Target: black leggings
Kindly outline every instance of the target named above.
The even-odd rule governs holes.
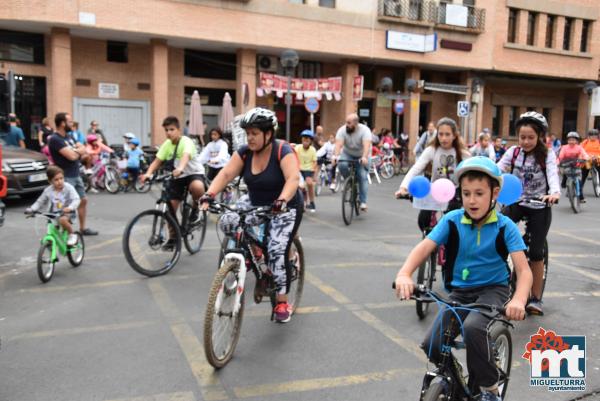
[[[514,204],[504,208],[502,212],[514,222],[517,223],[527,216],[528,220],[528,228],[530,233],[529,258],[532,262],[542,261],[544,256],[543,253],[543,246],[547,236],[552,220],[552,215],[551,208],[547,207],[542,209],[534,209],[522,206],[518,204]]]
[[[207,178],[212,182],[221,170],[223,168],[214,168],[209,166],[207,169]]]

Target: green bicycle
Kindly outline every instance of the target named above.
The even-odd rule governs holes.
[[[58,220],[63,214],[59,212],[34,212],[28,216],[42,215],[47,218],[47,233],[42,239],[37,258],[37,270],[40,280],[44,283],[50,281],[54,273],[56,264],[59,260],[59,255],[66,256],[73,267],[78,267],[83,262],[85,251],[83,236],[79,231],[74,233],[77,237],[77,242],[72,246],[67,245],[69,233],[60,226]]]

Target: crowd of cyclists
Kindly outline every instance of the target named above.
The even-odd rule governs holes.
[[[548,123],[542,114],[532,111],[520,115],[515,125],[518,143],[506,149],[501,138],[492,138],[489,132],[483,131],[471,148],[464,145],[456,121],[447,117],[429,125],[413,149],[418,159],[403,178],[394,196],[408,197],[411,179],[424,174],[433,182],[441,178],[450,179],[457,185],[456,196],[448,202],[448,210],[427,237],[414,248],[399,271],[395,281],[397,295],[402,299],[409,299],[415,288],[411,275],[436,247],[444,244],[449,249],[444,267],[444,283],[452,299],[462,302],[481,302],[506,306],[506,317],[519,321],[528,313],[542,314],[543,245],[552,221],[551,205],[559,201],[561,193],[558,162],[569,159],[596,161],[600,154],[600,143],[597,130],[590,130],[584,142],[576,132],[567,133],[567,144],[562,146],[548,134]],[[315,212],[315,179],[322,168],[332,168],[332,180],[337,166],[342,177],[349,175],[349,163],[355,163],[359,186],[360,209],[367,212],[369,162],[379,149],[392,150],[399,155],[405,154],[409,147],[407,134],[395,137],[386,128],[376,135],[353,112],[335,134],[328,137],[305,130],[300,133],[301,143],[294,145],[277,139],[278,121],[274,111],[258,107],[244,114],[239,126],[246,131],[247,142],[232,153],[219,128],[210,130],[211,142],[200,151],[192,139],[182,134],[177,117],[166,117],[162,124],[167,138],[146,171],[140,172],[141,152],[138,139],[129,134],[125,135],[123,149],[130,176],[143,182],[149,179],[161,168],[171,172],[173,179],[168,193],[173,210],[177,210],[185,189],[189,190],[194,201],[192,220],[198,218],[200,209],[207,210],[231,181],[241,176],[247,185],[249,202],[253,206],[269,207],[274,216],[268,224],[268,265],[277,286],[277,302],[273,311],[275,321],[285,323],[291,319],[291,308],[287,301],[290,246],[300,227],[304,211]],[[468,370],[481,389],[480,400],[499,400],[497,384],[498,378],[488,340],[486,317],[463,311]],[[61,169],[53,168],[49,170],[50,186],[34,206],[37,211],[43,202],[71,216],[60,223],[72,234],[71,213],[80,205],[75,186],[68,183]],[[519,180],[523,189],[521,199],[498,210],[497,199],[503,186],[503,173],[512,174]],[[81,159],[89,169],[101,152],[114,152],[93,135],[88,135],[86,149],[75,148],[73,159]],[[443,319],[432,326],[422,346],[432,361],[439,357],[435,335]],[[516,289],[509,300],[509,274],[506,261],[510,255],[518,277]],[[528,254],[516,224],[527,218],[531,235]],[[417,223],[423,232],[435,211],[420,210]],[[587,164],[583,170],[583,184],[593,164]],[[530,204],[527,199],[540,199],[540,203]],[[169,241],[164,249],[174,246]]]

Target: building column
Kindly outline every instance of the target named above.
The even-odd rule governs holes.
[[[564,37],[565,21],[565,17],[563,16],[557,16],[556,18],[553,48],[557,50],[562,50],[563,48]]]
[[[535,29],[536,33],[534,40],[534,46],[543,48],[545,47],[546,37],[547,22],[548,16],[544,13],[539,13],[536,21],[536,25]]]
[[[587,125],[588,129],[593,128],[594,118],[593,116],[589,116],[590,109],[591,103],[590,105],[591,100],[589,96],[585,93],[583,91],[579,91],[578,105],[577,126],[577,131],[583,139],[587,134],[586,127]],[[590,118],[586,126],[586,118],[590,117]]]
[[[348,114],[355,113],[357,112],[357,102],[353,100],[353,82],[355,76],[359,75],[359,67],[358,63],[351,61],[345,61],[342,66],[342,105],[344,117],[343,116],[344,120]]]
[[[563,128],[564,112],[564,100],[561,96],[560,102],[557,103],[557,105],[552,107],[550,113],[549,132],[555,133],[558,139],[562,139],[567,134],[562,132]]]
[[[406,101],[404,109],[404,126],[403,128],[404,132],[409,134],[409,139],[410,149],[409,154],[412,161],[414,156],[412,151],[417,143],[419,132],[420,94],[419,92],[412,92]],[[410,66],[405,69],[405,76],[406,80],[411,79],[420,80],[420,68],[415,66]],[[404,89],[404,93],[408,93],[406,86]]]
[[[169,79],[168,66],[168,46],[166,40],[160,39],[151,39],[151,74],[152,102],[151,106],[152,114],[152,134],[151,141],[154,145],[162,142],[165,138],[164,130],[162,128],[162,120],[169,115],[168,110]]]
[[[238,114],[241,114],[250,109],[256,107],[256,83],[257,79],[256,58],[256,50],[250,49],[238,49],[237,52],[236,85],[236,109]],[[248,101],[247,105],[244,105],[244,94],[243,88],[245,85],[248,92],[247,97]]]
[[[579,52],[580,52],[581,46],[582,34],[583,24],[583,20],[581,19],[575,19],[572,34],[570,46],[570,51]]]
[[[503,137],[503,139],[507,139],[510,138],[510,116],[511,108],[510,106],[502,105],[501,108],[501,125],[500,129],[499,136]]]
[[[517,24],[516,41],[517,44],[526,45],[527,41],[528,13],[530,13],[526,10],[518,10]]]
[[[52,28],[50,40],[51,54],[51,87],[52,95],[48,104],[48,116],[53,120],[55,114],[61,112],[72,113],[73,102],[72,81],[71,46],[71,39],[69,29],[61,28]]]

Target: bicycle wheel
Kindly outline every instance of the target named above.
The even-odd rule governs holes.
[[[447,382],[441,381],[433,382],[426,391],[422,398],[422,401],[452,401],[451,391]]]
[[[204,321],[204,348],[207,361],[214,367],[218,369],[226,365],[232,357],[240,335],[244,308],[244,293],[242,293],[237,306],[235,304],[235,296],[238,290],[238,278],[239,262],[235,260],[227,260],[214,277],[209,294]],[[240,308],[235,312],[236,306]]]
[[[600,197],[600,177],[597,169],[594,165],[591,169],[593,188],[594,194],[596,197]]]
[[[139,273],[151,277],[157,276],[168,273],[175,265],[180,257],[181,249],[181,233],[176,221],[169,213],[164,213],[158,210],[146,210],[134,217],[125,228],[122,245],[124,254],[129,265]],[[169,238],[175,241],[172,247],[168,243]]]
[[[56,260],[52,260],[52,249],[53,245],[51,241],[47,241],[41,244],[38,252],[37,263],[37,270],[40,280],[44,283],[48,282],[52,277],[54,273]]]
[[[85,248],[83,236],[79,231],[74,233],[77,237],[77,241],[75,245],[68,247],[67,254],[68,259],[70,263],[74,268],[80,266],[83,261],[85,253]]]
[[[542,300],[545,287],[547,279],[548,270],[549,262],[549,249],[547,240],[544,241],[543,250],[543,257],[544,267],[543,276],[542,287],[540,296],[540,300]]]
[[[355,178],[352,193],[352,197],[354,200],[354,212],[356,216],[360,216],[360,206],[359,193],[357,180]]]
[[[569,199],[572,209],[575,213],[579,213],[580,211],[580,200],[578,195],[577,194],[576,189],[576,185],[575,180],[569,180],[567,184],[567,190]]]
[[[424,284],[428,289],[432,289],[433,283],[435,277],[435,273],[437,256],[437,249],[424,263],[419,266],[417,277],[417,285]],[[420,319],[424,319],[428,313],[430,303],[424,303],[416,300],[416,312],[419,318]]]
[[[381,177],[385,179],[389,179],[393,177],[394,175],[394,167],[392,163],[387,161],[386,160],[381,167],[380,173]]]
[[[500,322],[496,322],[490,327],[489,335],[492,342],[492,347],[495,361],[500,373],[499,382],[499,394],[503,400],[507,391],[509,380],[512,361],[512,342],[510,332],[506,325]]]
[[[344,181],[343,187],[342,202],[342,214],[343,220],[346,225],[350,225],[352,221],[355,206],[353,196],[353,181],[352,177],[347,177]]]
[[[400,159],[399,162],[400,166],[399,170],[400,174],[405,174],[408,172],[409,168],[408,154],[405,150],[402,155],[401,161]]]
[[[152,186],[151,180],[145,180],[143,184],[138,178],[135,182],[134,185],[134,189],[139,193],[146,193],[150,191]]]
[[[188,222],[187,226],[184,230],[185,234],[183,238],[184,243],[185,247],[190,254],[194,254],[200,251],[203,244],[205,238],[208,216],[206,211],[199,211],[199,217],[197,221],[192,223]]]
[[[321,169],[315,183],[315,196],[319,196],[321,194],[322,188],[326,186],[326,173],[324,170],[325,166],[321,166]]]
[[[80,176],[84,185],[84,188],[85,192],[89,192],[91,189],[91,179],[88,174],[82,173],[81,172]]]
[[[119,174],[117,170],[112,167],[107,167],[105,171],[104,180],[104,185],[106,189],[109,193],[114,194],[118,193],[120,189]]]

